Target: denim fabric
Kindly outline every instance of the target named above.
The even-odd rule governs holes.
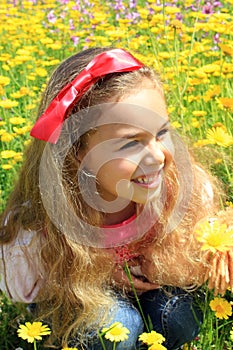
[[[150,318],[153,325],[153,329],[162,334],[166,340],[163,344],[168,350],[173,350],[178,348],[185,343],[190,341],[196,337],[200,330],[200,326],[203,320],[203,316],[200,305],[203,300],[203,296],[198,292],[192,293],[188,293],[178,288],[174,288],[169,290],[155,290],[144,293],[140,298],[140,302],[145,318]]]
[[[144,329],[144,324],[141,317],[139,312],[129,301],[120,299],[113,309],[111,311],[111,321],[107,327],[116,322],[122,322],[123,326],[129,329],[130,333],[128,339],[122,342],[116,343],[116,350],[132,350],[137,349],[137,343],[138,335],[142,333]],[[86,348],[89,350],[103,350],[102,345],[98,337],[92,335],[87,342]],[[104,345],[105,343],[106,350],[113,350],[113,343],[107,340],[103,336]]]
[[[145,318],[151,320],[154,330],[162,334],[167,340],[162,344],[169,350],[175,350],[185,343],[192,340],[198,334],[202,320],[202,313],[196,301],[196,297],[202,299],[197,292],[194,294],[189,293],[177,288],[172,288],[169,292],[161,289],[150,291],[142,294],[139,299]],[[120,298],[111,312],[111,321],[108,326],[117,321],[121,323],[131,331],[127,341],[117,343],[116,349],[121,350],[125,349],[130,350],[141,349],[141,344],[137,341],[138,337],[145,329],[142,317],[136,307],[136,304]],[[103,349],[100,340],[96,334],[89,334],[86,339],[86,345],[82,347],[83,349],[94,350],[99,350]],[[112,350],[113,344],[104,338],[106,350]],[[74,345],[79,348],[79,343]],[[73,341],[70,345],[74,346]]]

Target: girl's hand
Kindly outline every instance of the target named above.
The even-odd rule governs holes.
[[[207,272],[206,277],[208,280],[208,285],[209,289],[214,289],[214,294],[217,295],[218,293],[224,295],[229,286],[232,291],[233,291],[233,247],[231,250],[223,252],[218,251],[213,255],[211,256],[210,261],[210,265],[211,265]]]
[[[125,272],[123,266],[119,265],[116,265],[113,273],[112,278],[113,284],[117,287],[122,289],[126,291],[133,291],[132,283],[137,292],[138,293],[160,288],[159,284],[152,283],[147,280],[142,276],[135,276],[133,271],[137,271],[137,266],[129,263],[129,271],[132,266],[132,271],[130,272],[131,278],[132,281],[129,280],[129,278]]]

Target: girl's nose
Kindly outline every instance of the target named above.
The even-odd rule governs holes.
[[[151,165],[155,164],[162,165],[165,161],[165,155],[161,143],[155,140],[153,141],[151,141],[145,148],[145,154],[143,158],[143,161],[144,165]]]

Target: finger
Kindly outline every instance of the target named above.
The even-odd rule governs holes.
[[[218,260],[218,256],[216,255],[212,257],[211,268],[210,266],[209,272],[209,276],[208,287],[210,290],[214,288],[215,288],[216,273]]]
[[[229,274],[230,286],[232,293],[233,291],[233,249],[229,251],[228,254],[228,268]]]
[[[136,290],[145,291],[161,288],[159,287],[161,286],[155,283],[151,283],[146,281],[144,281],[138,278],[132,277],[132,283],[134,287]]]

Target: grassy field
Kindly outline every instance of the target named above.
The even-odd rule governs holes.
[[[168,2],[162,1],[81,0],[77,1],[65,0],[27,0],[0,0],[0,156],[1,212],[11,190],[23,158],[24,147],[30,142],[29,133],[35,119],[39,100],[47,79],[59,62],[72,54],[87,48],[98,46],[113,46],[127,49],[144,62],[158,70],[164,83],[170,117],[173,125],[187,140],[192,151],[223,184],[227,197],[222,206],[233,206],[233,77],[233,1],[172,0]],[[232,327],[232,317],[220,319],[210,308],[209,303],[213,298],[212,292],[207,292],[206,299],[205,320],[199,337],[186,348],[201,350],[222,349],[229,350],[233,348],[233,339],[229,338]],[[33,345],[19,339],[16,332],[19,323],[24,323],[28,317],[22,305],[13,305],[3,294],[0,298],[0,350],[25,349],[32,349]],[[228,301],[232,300],[232,295],[229,291],[224,298]],[[43,348],[42,343],[38,342],[38,348]]]

